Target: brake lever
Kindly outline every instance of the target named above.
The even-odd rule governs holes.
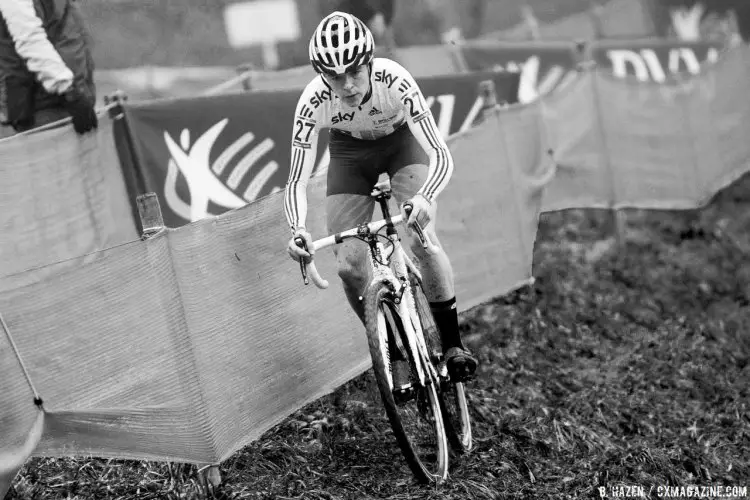
[[[424,249],[426,249],[428,254],[436,254],[439,250],[424,232],[422,228],[419,223],[415,221],[413,228]],[[413,210],[413,205],[409,200],[403,203],[404,210],[408,220],[408,218]],[[404,221],[405,223],[408,221]]]
[[[307,269],[306,263],[304,257],[301,257],[299,261],[300,269],[303,279],[304,284],[307,285],[309,284]],[[302,249],[309,252],[306,243],[304,239],[300,237],[295,237],[294,241],[297,246]]]

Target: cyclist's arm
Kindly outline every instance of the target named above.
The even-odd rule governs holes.
[[[403,92],[399,89],[400,99],[404,106],[404,110],[409,128],[429,157],[429,167],[427,179],[417,194],[424,196],[428,201],[432,202],[446,186],[452,175],[454,167],[451,153],[436,124],[433,116],[418,86],[411,76],[404,70],[403,79],[409,82],[409,88]]]
[[[309,104],[307,92],[303,92],[296,109],[292,134],[291,159],[290,171],[285,190],[285,200],[284,204],[285,214],[292,233],[299,229],[304,229],[307,212],[307,185],[316,161],[319,131],[318,118],[317,113]]]
[[[63,93],[72,85],[74,78],[73,73],[63,61],[61,57],[48,38],[41,19],[36,14],[33,0],[0,0],[0,11],[14,42],[16,52],[25,62],[29,71],[35,74],[37,78],[47,92],[55,94]]]

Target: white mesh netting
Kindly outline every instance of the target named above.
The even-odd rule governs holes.
[[[47,412],[44,433],[35,455],[88,455],[210,463],[221,461],[305,403],[313,400],[365,370],[370,365],[363,328],[348,306],[339,284],[326,291],[302,286],[298,267],[284,252],[289,235],[282,211],[282,192],[239,210],[98,253],[93,258],[57,274],[54,265],[46,268],[51,279],[18,285],[0,293],[0,309]],[[522,138],[540,138],[538,114],[495,113],[485,125],[453,139],[451,144],[460,172],[441,198],[440,234],[455,267],[459,300],[464,309],[528,281],[542,187],[537,178],[550,171],[538,143],[521,158],[506,149]],[[0,334],[0,377],[5,388],[0,394],[0,449],[20,445],[36,417],[33,396],[5,335]],[[316,177],[310,187],[310,230],[323,236],[323,177]],[[332,252],[321,252],[317,258],[322,274],[336,278]]]

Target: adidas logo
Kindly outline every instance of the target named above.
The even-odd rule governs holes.
[[[369,116],[373,116],[378,114],[382,114],[382,112],[376,108],[374,106],[369,113]]]

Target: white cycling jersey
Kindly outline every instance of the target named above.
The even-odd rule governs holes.
[[[359,106],[351,107],[340,100],[320,75],[314,78],[304,90],[298,102],[294,119],[290,173],[285,192],[285,212],[292,231],[304,227],[307,210],[306,188],[316,160],[318,137],[320,129],[329,128],[362,140],[375,140],[391,134],[405,123],[429,157],[429,169],[427,179],[418,193],[432,202],[444,188],[453,173],[453,161],[449,150],[441,135],[430,110],[416,82],[409,72],[399,64],[389,59],[374,58],[371,79],[371,90]]]

